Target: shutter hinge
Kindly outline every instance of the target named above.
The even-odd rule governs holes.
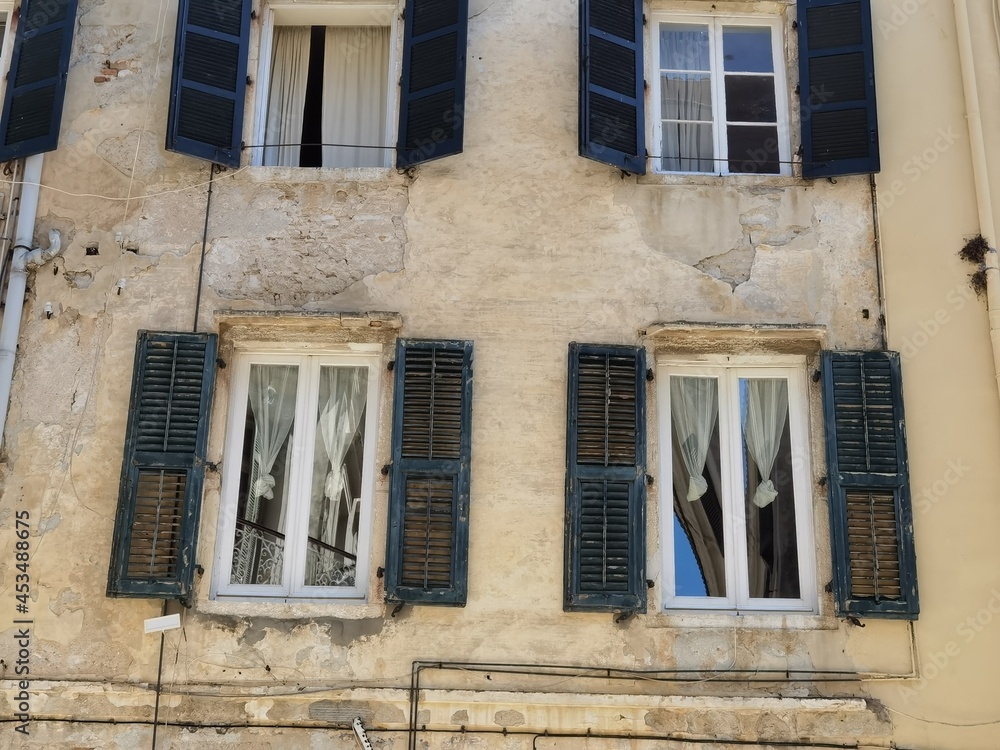
[[[793,20],[791,26],[792,29],[794,30],[798,29],[798,22],[797,20]]]
[[[257,10],[251,9],[250,16],[251,20],[257,20],[258,16],[258,15],[256,11]]]
[[[203,463],[204,467],[213,472],[218,474],[219,468],[219,464],[216,462],[205,461]]]
[[[216,364],[219,369],[226,369],[227,365],[226,361],[225,360],[221,358],[217,358],[216,360]]]
[[[648,487],[649,486],[653,486],[655,481],[655,480],[654,476],[650,474],[646,474],[645,477],[645,481]]]
[[[648,368],[646,371],[646,382],[653,382],[655,379],[655,374],[653,368]]]
[[[647,589],[651,589],[654,588],[655,582],[651,579],[647,579],[646,581]]]
[[[820,478],[818,482],[819,486],[824,487],[826,486],[828,481],[828,476],[824,476]]]
[[[833,583],[831,579],[830,581],[828,581],[824,587],[824,591],[827,593],[832,593],[833,587]]]
[[[385,568],[383,567],[378,567],[376,573],[377,578],[381,579],[384,578],[385,572]]]
[[[393,464],[389,463],[384,465],[383,466],[380,473],[384,476],[388,476],[390,470],[392,465]]]
[[[391,617],[395,618],[402,610],[405,606],[405,602],[398,602],[394,608],[391,613]]]
[[[642,22],[643,26],[646,26],[647,24],[647,17],[645,13],[644,13],[642,17]]]
[[[848,615],[846,618],[849,622],[857,627],[864,628],[865,624],[861,622],[858,618],[854,616]]]
[[[812,382],[816,383],[820,381],[822,375],[820,370],[815,370],[812,376]]]
[[[395,360],[390,360],[387,365],[387,371],[392,372],[394,371],[395,364]]]
[[[794,88],[794,94],[798,97],[801,93],[801,87],[798,83]]]
[[[253,85],[253,80],[251,76],[247,74],[246,81],[246,85],[252,87]]]
[[[199,577],[203,576],[205,572],[204,567],[200,564],[195,564],[194,569],[196,573],[197,573]]]

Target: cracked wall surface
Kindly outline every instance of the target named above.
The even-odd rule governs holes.
[[[570,341],[634,345],[653,323],[782,324],[821,328],[827,349],[879,348],[880,305],[869,177],[811,182],[792,177],[631,177],[577,156],[577,6],[528,0],[472,0],[465,152],[398,175],[394,170],[321,170],[245,167],[211,176],[208,163],[163,150],[177,0],[81,0],[59,150],[47,156],[36,238],[63,231],[65,253],[31,278],[4,450],[0,523],[7,527],[16,508],[31,511],[34,712],[121,724],[38,722],[23,747],[133,748],[148,742],[159,641],[143,634],[143,619],[161,615],[161,602],[104,597],[137,330],[192,330],[201,268],[200,329],[221,331],[224,359],[239,338],[358,340],[383,344],[383,365],[391,359],[395,337],[471,339],[476,346],[469,601],[464,609],[408,607],[395,615],[380,599],[389,482],[376,476],[370,594],[366,604],[233,603],[211,600],[221,489],[217,472],[207,476],[197,561],[205,568],[181,631],[167,635],[161,747],[351,747],[351,734],[322,728],[356,714],[383,728],[372,736],[379,748],[404,748],[413,660],[565,664],[604,668],[834,670],[906,676],[913,664],[906,624],[874,621],[863,630],[833,616],[833,597],[821,588],[831,576],[819,386],[808,391],[820,613],[807,616],[708,616],[659,612],[662,578],[658,539],[659,490],[648,493],[650,613],[616,625],[610,616],[562,612],[567,346]],[[871,700],[873,682],[794,679],[687,683],[485,676],[435,675],[420,721],[443,731],[422,735],[420,747],[528,748],[533,736],[477,734],[472,729],[684,733],[742,740],[809,738],[887,746],[899,721]],[[219,371],[208,460],[224,460],[232,368]],[[354,332],[342,321],[321,333],[323,314],[398,312],[401,329]],[[388,463],[391,375],[383,374],[377,466]],[[725,3],[726,10],[781,12],[790,33],[793,2]],[[574,740],[551,748],[632,748],[630,742]],[[987,731],[967,735],[963,750],[993,747]],[[655,399],[650,397],[651,467],[656,465]],[[705,11],[710,2],[656,5]],[[0,658],[12,640],[0,623]],[[3,535],[0,554],[9,561],[12,537]],[[794,43],[787,43],[788,70],[795,71]],[[321,316],[310,322],[288,322],[301,312]],[[210,180],[213,206],[203,238]]]

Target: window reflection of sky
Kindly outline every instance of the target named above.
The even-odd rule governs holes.
[[[675,595],[682,597],[707,597],[708,593],[705,581],[688,536],[675,514],[674,519],[674,551],[675,573]]]

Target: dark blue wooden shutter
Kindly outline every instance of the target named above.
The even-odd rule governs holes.
[[[580,155],[637,174],[646,174],[646,160],[644,108],[643,0],[580,0],[580,78],[579,113]]]
[[[216,361],[217,337],[213,334],[160,333],[141,331],[138,337],[119,499],[107,593],[111,596],[174,599],[187,599],[191,592],[201,500],[210,411]]]
[[[569,359],[568,431],[567,438],[567,487],[564,610],[618,610],[646,612],[645,555],[645,374],[645,356],[642,348],[570,344]]]
[[[916,620],[919,610],[899,354],[892,352],[825,352],[822,356],[835,593],[840,614]]]
[[[401,94],[397,151],[397,167],[402,169],[424,162],[459,153],[463,150],[468,14],[468,0],[407,0],[405,12]]]
[[[473,342],[451,341],[399,341],[397,348],[393,434],[393,454],[386,573],[386,596],[388,601],[465,606],[467,593]]]
[[[802,124],[803,176],[809,178],[878,172],[880,167],[870,0],[798,0],[801,120]]]
[[[0,124],[0,162],[21,158],[53,150],[57,147],[77,10],[77,0],[23,0],[20,13]]]
[[[180,0],[167,134],[166,149],[237,168],[240,163],[246,89],[251,0]]]

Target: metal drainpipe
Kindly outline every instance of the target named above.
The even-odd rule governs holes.
[[[11,256],[11,266],[2,324],[0,328],[0,446],[3,445],[4,432],[9,406],[14,367],[28,273],[18,259],[32,247],[44,155],[39,154],[27,158],[24,163],[22,192],[14,246]]]
[[[987,283],[987,305],[996,384],[1000,395],[1000,270],[996,245],[997,240],[993,213],[985,144],[981,117],[967,0],[954,0],[957,36],[963,83],[976,195],[980,232],[991,246],[985,260]]]

